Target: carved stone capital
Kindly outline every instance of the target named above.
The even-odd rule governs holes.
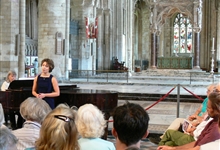
[[[105,9],[104,11],[105,15],[110,15],[111,11],[110,9]]]
[[[103,15],[103,9],[102,8],[98,8],[96,9],[97,17],[99,17]]]

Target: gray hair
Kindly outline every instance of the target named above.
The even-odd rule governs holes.
[[[39,122],[37,123],[42,123],[42,122],[46,116],[51,110],[50,106],[42,99],[33,97],[30,97],[28,98],[24,101],[21,103],[20,107],[20,111],[21,115],[25,120],[29,120]]]
[[[9,81],[9,76],[12,75],[17,76],[16,72],[12,70],[10,70],[7,75],[6,80],[8,83]]]
[[[1,127],[0,130],[0,149],[3,150],[13,150],[10,148],[15,147],[16,147],[16,144],[18,140],[15,136],[15,135],[12,134],[10,130],[6,127]]]
[[[85,104],[79,108],[77,112],[76,123],[79,134],[83,137],[88,138],[95,138],[100,137],[104,134],[104,130],[106,126],[106,121],[102,112],[95,106],[91,104]]]

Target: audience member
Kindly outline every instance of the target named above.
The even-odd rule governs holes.
[[[44,101],[42,99],[31,97],[28,98],[20,104],[20,112],[21,116],[25,119],[25,121],[22,128],[12,131],[13,134],[18,138],[17,147],[18,150],[23,150],[26,148],[30,147],[34,147],[35,145],[36,140],[39,138],[39,134],[41,126],[42,121],[51,110],[50,106]]]
[[[18,141],[17,139],[11,132],[7,127],[0,127],[0,150],[17,150],[16,145],[17,141]]]
[[[175,147],[165,146],[160,146],[156,149],[159,150],[198,150],[201,148],[202,149],[207,146],[208,144],[206,143],[213,142],[209,144],[211,145],[216,143],[212,141],[218,141],[219,143],[220,135],[220,96],[220,91],[219,89],[220,87],[217,87],[217,89],[209,95],[208,106],[207,104],[207,109],[209,116],[213,118],[206,126],[198,138],[198,140],[184,145]],[[216,149],[216,150],[220,148],[216,147],[209,147],[213,150]],[[204,145],[204,146],[200,146],[202,145]],[[207,145],[206,145],[203,144],[207,144]]]
[[[202,122],[205,118],[205,117],[207,114],[206,108],[207,108],[208,97],[210,93],[213,89],[215,86],[215,84],[212,84],[207,87],[207,97],[196,111],[194,114],[189,116],[188,119],[191,123],[192,124],[195,126],[196,126]],[[173,130],[180,130],[181,132],[181,127],[184,122],[185,119],[183,118],[176,118],[171,124],[165,132],[170,129]],[[160,137],[162,139],[164,134]]]
[[[8,72],[6,79],[6,81],[4,81],[1,87],[1,91],[6,91],[8,88],[11,82],[15,80],[16,78],[16,74],[17,76],[16,72],[11,70],[11,71]]]
[[[60,94],[60,92],[57,80],[56,79],[52,74],[50,74],[54,68],[54,63],[52,59],[46,58],[41,61],[41,65],[42,71],[39,75],[35,77],[33,84],[32,91],[32,93],[35,97],[44,99],[50,106],[53,110],[55,107],[54,97],[61,95]]]
[[[121,106],[116,107],[113,113],[113,121],[114,119],[112,133],[115,136],[116,140],[116,150],[135,149],[140,149],[140,141],[142,138],[146,138],[148,134],[148,128],[149,116],[148,114],[140,105],[132,103],[127,102],[127,103]]]
[[[78,134],[77,129],[75,123],[75,117],[76,113],[75,110],[74,110],[63,104],[59,104],[58,106],[47,115],[42,124],[40,131],[40,136],[36,143],[36,150],[79,150],[78,139]]]
[[[213,118],[210,118],[208,115],[207,118],[196,127],[192,125],[189,125],[185,133],[175,130],[170,130],[170,129],[166,131],[163,137],[159,143],[159,145],[176,146],[180,146],[197,140],[200,135],[202,131],[205,127]]]
[[[78,131],[81,136],[81,137],[78,141],[80,146],[80,150],[90,150],[115,150],[114,144],[108,141],[104,140],[100,138],[104,133],[104,132],[106,125],[106,121],[102,112],[95,106],[91,104],[85,104],[79,108],[77,112],[76,123]]]

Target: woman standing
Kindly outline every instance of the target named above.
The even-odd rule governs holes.
[[[41,61],[41,65],[42,71],[39,75],[35,77],[32,89],[32,93],[35,97],[44,99],[49,105],[53,110],[55,107],[54,97],[56,97],[60,95],[60,91],[58,85],[58,83],[56,79],[53,75],[50,74],[54,68],[54,64],[53,60],[49,59],[50,58],[46,58]]]

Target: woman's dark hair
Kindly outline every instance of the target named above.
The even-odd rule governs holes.
[[[42,60],[41,63],[41,67],[43,63],[46,62],[48,64],[49,68],[49,72],[53,72],[52,71],[54,68],[54,63],[52,59],[46,58]]]

